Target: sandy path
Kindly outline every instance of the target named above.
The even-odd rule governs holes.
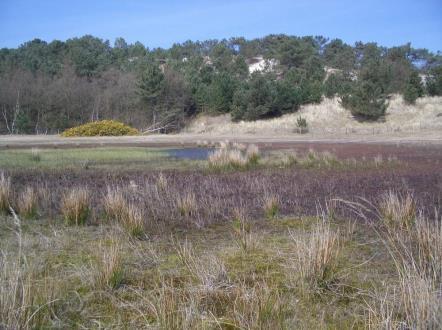
[[[64,138],[57,135],[7,135],[0,136],[0,149],[11,148],[27,148],[34,147],[47,148],[70,147],[117,146],[145,146],[154,147],[177,146],[188,146],[205,143],[212,143],[226,140],[246,143],[269,144],[275,144],[320,143],[363,143],[386,144],[419,144],[442,145],[442,132],[438,131],[433,131],[429,132],[421,132],[417,135],[403,134],[391,135],[321,135],[323,136],[309,134],[301,135],[265,135],[261,136],[255,135],[220,135],[198,134],[153,135],[129,137],[93,137],[71,138]]]

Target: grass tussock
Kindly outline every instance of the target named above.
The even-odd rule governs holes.
[[[234,170],[247,169],[257,165],[259,161],[260,157],[259,148],[255,145],[250,145],[246,147],[240,144],[231,144],[228,142],[222,143],[218,149],[209,155],[208,160],[209,168],[216,170]]]
[[[4,173],[0,173],[0,213],[4,214],[9,213],[10,200],[12,195],[11,188],[11,182],[10,178],[5,176]]]
[[[84,225],[86,222],[90,213],[90,195],[89,190],[85,187],[77,187],[67,192],[62,196],[61,207],[61,211],[65,221],[69,225]]]
[[[387,227],[387,231],[378,231],[379,236],[392,257],[397,274],[397,282],[392,284],[395,294],[387,296],[383,302],[384,310],[379,311],[375,306],[370,309],[380,312],[371,313],[373,316],[369,322],[371,329],[383,324],[389,325],[395,329],[403,328],[418,329],[437,329],[442,327],[442,219],[437,218],[430,220],[420,215],[416,217],[415,204],[412,195],[401,196],[389,191],[381,202],[380,209],[382,218]]]
[[[38,204],[38,195],[34,188],[28,186],[19,194],[17,201],[17,209],[19,214],[23,217],[28,219],[33,218],[37,216]]]
[[[291,235],[294,245],[294,258],[292,266],[299,273],[300,277],[308,283],[311,288],[320,290],[328,288],[330,283],[333,281],[337,264],[337,259],[341,251],[339,231],[332,230],[330,223],[324,221],[320,221],[309,234],[299,237],[293,234]]]
[[[381,214],[381,218],[386,226],[390,228],[410,229],[412,226],[416,216],[416,207],[412,196],[409,192],[404,196],[398,194],[393,191],[389,191],[389,192],[383,195],[380,203],[379,208]]]
[[[144,214],[143,210],[132,202],[127,201],[121,188],[117,187],[113,188],[108,186],[106,195],[104,196],[103,203],[105,212],[108,218],[117,222],[125,229],[130,236],[135,237],[141,237],[144,233]]]
[[[122,221],[124,215],[127,210],[128,206],[122,190],[118,187],[112,188],[114,187],[107,186],[107,192],[103,200],[103,204],[105,212],[108,218],[114,220],[118,221]]]
[[[180,215],[184,217],[190,217],[194,216],[197,210],[197,206],[198,206],[196,198],[194,194],[192,193],[186,193],[186,194],[178,196],[176,202],[177,208]]]
[[[278,213],[279,213],[280,201],[278,197],[274,195],[272,195],[266,194],[264,198],[263,199],[263,207],[264,213],[267,219],[271,220],[277,217]]]
[[[130,236],[137,238],[143,237],[144,231],[144,215],[142,210],[138,207],[132,203],[131,203],[123,210],[123,214],[120,222],[124,229],[128,232]]]
[[[116,289],[122,284],[125,275],[123,266],[122,261],[123,260],[121,251],[122,251],[121,241],[114,237],[108,240],[101,241],[99,245],[98,265],[97,266],[95,282],[97,287],[101,289],[109,288],[112,289]]]
[[[256,238],[252,230],[252,226],[246,214],[245,208],[236,208],[234,211],[234,216],[232,225],[233,233],[233,237],[238,247],[244,252],[248,252],[256,248],[257,244]]]

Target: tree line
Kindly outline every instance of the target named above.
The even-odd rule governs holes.
[[[442,95],[442,56],[423,49],[412,48],[410,44],[388,48],[372,43],[358,42],[351,46],[338,39],[331,40],[320,36],[299,37],[283,35],[272,35],[256,39],[232,38],[227,40],[187,41],[166,49],[158,48],[150,49],[138,42],[130,44],[120,37],[111,46],[109,41],[87,35],[80,38],[48,42],[37,39],[27,42],[15,49],[0,49],[0,133],[54,133],[85,122],[102,119],[118,119],[141,129],[164,131],[178,130],[192,117],[200,113],[219,114],[229,112],[234,120],[253,120],[273,117],[297,111],[301,105],[320,102],[323,97],[339,97],[342,104],[359,120],[377,120],[385,114],[389,96],[396,93],[402,94],[406,102],[413,103],[422,95]],[[261,69],[253,71],[248,68],[256,65]]]

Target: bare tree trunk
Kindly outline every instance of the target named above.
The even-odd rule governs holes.
[[[6,127],[10,135],[11,134],[12,134],[11,128],[10,128],[7,116],[6,110],[6,106],[4,104],[3,107],[3,111],[2,111]]]
[[[20,111],[20,90],[17,91],[17,96],[16,105],[14,111],[13,120],[11,126],[11,134],[14,134],[16,131],[15,127],[16,121]]]

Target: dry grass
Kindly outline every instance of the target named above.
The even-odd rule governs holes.
[[[123,194],[122,190],[118,187],[113,188],[107,185],[107,192],[104,197],[103,204],[105,212],[108,217],[109,218],[117,221],[121,221],[126,211],[125,211],[128,207],[127,202]]]
[[[189,218],[195,215],[198,206],[196,198],[194,194],[192,193],[184,193],[186,194],[177,196],[176,205],[177,208],[181,216]]]
[[[258,164],[260,156],[258,147],[255,145],[249,145],[246,147],[240,144],[231,144],[228,142],[223,142],[218,149],[209,155],[208,160],[209,168],[217,170],[242,169],[251,167]]]
[[[32,218],[36,216],[37,215],[38,203],[38,196],[33,187],[27,186],[21,193],[18,197],[17,202],[17,208],[18,212],[22,217],[27,218]]]
[[[156,183],[157,188],[161,191],[166,191],[167,187],[168,187],[168,183],[167,179],[163,173],[160,173],[157,178]]]
[[[263,208],[265,216],[269,219],[273,219],[277,216],[279,212],[280,202],[279,198],[275,195],[270,194],[266,194],[263,199]]]
[[[98,264],[96,272],[95,281],[97,287],[101,289],[109,288],[114,289],[118,288],[122,283],[125,275],[124,270],[122,263],[122,248],[121,243],[117,237],[111,237],[110,239],[100,242],[99,247]]]
[[[43,328],[49,321],[52,310],[51,305],[55,302],[53,288],[49,283],[39,283],[37,273],[34,269],[34,265],[30,263],[27,257],[24,253],[24,244],[23,233],[20,219],[11,207],[14,225],[13,230],[17,240],[17,246],[12,253],[6,253],[2,250],[0,254],[0,329],[30,329]]]
[[[0,213],[9,213],[9,209],[10,201],[12,195],[11,190],[11,182],[10,178],[5,176],[4,173],[0,173]]]
[[[294,245],[293,251],[294,257],[291,267],[297,271],[302,279],[306,280],[312,289],[324,289],[328,288],[329,284],[334,278],[337,258],[341,250],[340,241],[340,236],[339,231],[332,230],[329,222],[320,219],[318,224],[313,228],[312,232],[302,237],[291,235]]]
[[[185,241],[184,243],[175,243],[175,249],[180,260],[187,269],[192,278],[200,285],[202,290],[215,290],[229,285],[230,281],[225,267],[222,261],[215,256],[209,255],[202,258],[195,254],[193,247],[189,241]]]
[[[61,205],[61,211],[65,220],[66,224],[71,225],[81,225],[85,224],[89,215],[90,211],[90,197],[89,190],[85,187],[76,187],[64,194],[62,198]]]
[[[250,221],[247,216],[246,211],[243,207],[234,209],[234,215],[232,227],[233,229],[233,236],[238,247],[244,252],[249,252],[252,250],[256,249],[258,243],[257,239],[252,230],[252,226]]]
[[[380,204],[379,208],[381,215],[381,217],[385,224],[386,225],[391,228],[410,229],[415,221],[416,213],[416,209],[413,197],[409,192],[404,196],[398,194],[392,191],[390,191],[383,195]]]
[[[41,160],[41,154],[40,150],[36,148],[32,148],[31,151],[31,160],[34,162],[40,162]]]
[[[415,210],[415,203],[411,195],[402,196],[389,192],[381,202],[381,214],[386,222],[388,230],[377,232],[392,258],[397,272],[397,284],[392,289],[398,293],[384,300],[383,306],[387,306],[388,313],[375,308],[380,313],[372,313],[371,329],[380,324],[386,324],[395,329],[407,328],[414,329],[437,329],[442,327],[442,224],[442,219],[435,218],[432,222],[421,215],[416,217]]]
[[[332,99],[325,99],[319,104],[311,104],[302,106],[298,112],[271,119],[251,121],[232,122],[230,115],[223,115],[214,117],[200,116],[186,128],[186,132],[230,136],[228,135],[251,134],[272,136],[291,135],[297,130],[297,120],[300,116],[306,119],[309,127],[307,135],[312,134],[317,136],[326,135],[339,135],[344,136],[358,134],[370,135],[377,134],[389,134],[397,132],[410,132],[428,130],[440,130],[442,126],[442,121],[438,120],[437,115],[442,112],[442,97],[427,97],[419,98],[414,106],[405,103],[400,95],[394,95],[389,103],[385,122],[359,122],[353,118],[350,112],[342,107],[338,98]]]
[[[127,208],[124,211],[123,215],[121,219],[121,224],[132,237],[142,237],[144,234],[144,215],[141,209],[133,204],[128,204]]]

